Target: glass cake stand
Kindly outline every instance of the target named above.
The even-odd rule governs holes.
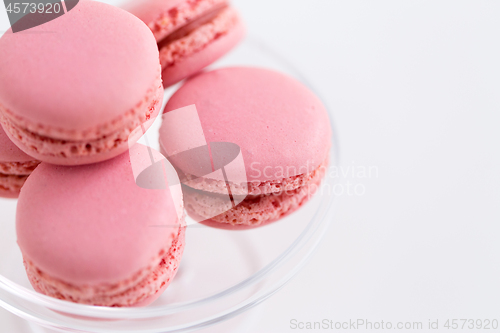
[[[190,332],[218,324],[241,314],[261,303],[281,289],[304,265],[314,252],[332,220],[335,180],[331,171],[338,166],[338,149],[334,126],[334,133],[330,155],[330,169],[318,193],[300,210],[279,221],[261,228],[242,231],[230,231],[210,228],[199,224],[189,224],[186,235],[186,248],[177,276],[163,295],[153,305],[143,308],[109,308],[86,306],[58,300],[36,293],[30,286],[23,267],[21,253],[16,243],[15,224],[16,200],[0,199],[0,306],[29,322],[32,332],[47,332],[51,330],[63,332],[97,332],[101,333],[124,332],[150,333],[169,332]],[[269,68],[284,72],[307,84],[305,78],[284,59],[256,39],[248,38],[236,49],[210,68],[244,65]],[[147,141],[157,150],[159,118],[146,134]],[[178,87],[173,87],[164,92],[166,101]]]

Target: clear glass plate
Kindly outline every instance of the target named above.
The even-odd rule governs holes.
[[[29,283],[24,270],[20,251],[16,243],[15,228],[16,200],[0,199],[0,305],[12,313],[41,326],[60,331],[83,332],[152,332],[188,332],[216,324],[236,316],[259,304],[282,288],[304,265],[313,253],[332,220],[335,179],[332,171],[338,164],[338,151],[337,140],[334,134],[330,156],[330,169],[318,193],[300,210],[282,220],[261,228],[242,231],[230,231],[210,228],[199,224],[191,224],[187,230],[185,252],[177,276],[163,295],[153,305],[143,308],[106,308],[87,306],[57,300],[34,292]],[[243,65],[269,68],[284,72],[308,84],[299,72],[289,65],[286,60],[255,39],[248,38],[237,49],[216,64],[212,68]],[[161,118],[157,120],[146,134],[147,141],[153,148],[158,149],[158,130]],[[173,87],[165,92],[166,101],[177,87]]]

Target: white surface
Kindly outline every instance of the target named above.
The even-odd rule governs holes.
[[[337,202],[336,220],[312,262],[286,287],[266,304],[269,310],[254,332],[291,332],[290,319],[302,321],[365,319],[373,321],[422,321],[427,328],[429,319],[439,319],[440,331],[449,331],[442,326],[448,318],[494,319],[500,317],[499,259],[500,185],[499,125],[500,91],[500,1],[288,1],[241,0],[236,2],[244,12],[251,32],[261,36],[305,72],[333,109],[341,142],[341,157],[344,170],[351,166],[378,166],[379,175],[370,179],[349,176],[343,181],[366,186],[366,194],[362,196],[341,196]]]
[[[367,191],[362,195],[341,195],[337,201],[336,220],[311,263],[286,287],[261,306],[265,309],[262,319],[247,329],[252,332],[295,332],[290,327],[290,319],[306,322],[326,319],[340,322],[361,319],[377,322],[422,322],[425,329],[429,320],[439,320],[440,331],[449,331],[443,327],[446,319],[500,319],[500,268],[499,262],[500,182],[499,126],[500,92],[500,2],[492,0],[470,1],[434,1],[234,0],[244,16],[251,34],[265,40],[305,73],[333,110],[342,147],[343,182],[346,193],[349,183]],[[353,166],[357,171],[370,167],[377,167],[368,179],[351,174]],[[0,6],[0,31],[8,27],[4,8]],[[15,327],[1,325],[0,332],[18,332]],[[0,321],[5,321],[0,310]]]

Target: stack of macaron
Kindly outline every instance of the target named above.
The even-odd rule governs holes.
[[[148,25],[156,38],[158,45],[163,74],[163,84],[166,88],[194,74],[218,59],[234,47],[243,38],[245,31],[244,27],[236,10],[231,7],[227,0],[132,0],[122,7],[135,15]]]
[[[184,190],[185,205],[188,213],[194,219],[207,225],[227,229],[244,229],[258,227],[280,219],[301,207],[317,190],[326,170],[330,145],[331,130],[327,112],[320,100],[307,88],[296,80],[277,72],[258,68],[239,67],[220,69],[200,74],[188,80],[169,100],[164,111],[164,120],[160,133],[160,143],[162,150],[179,172]],[[210,151],[211,163],[206,163],[208,172],[201,172],[200,166],[208,159],[202,154],[178,154],[179,147],[187,146],[199,132],[203,133]],[[169,116],[186,105],[194,105],[201,123],[201,130],[178,116]],[[242,157],[241,163],[229,163],[237,160],[238,150]],[[221,177],[217,170],[223,167],[225,176]],[[223,146],[219,143],[231,143]],[[181,131],[174,129],[181,126]],[[232,145],[236,145],[236,153]]]
[[[82,0],[70,11],[58,18],[36,27],[37,34],[7,31],[0,40],[0,197],[18,197],[16,221],[17,236],[28,278],[36,291],[62,300],[89,305],[113,307],[146,306],[159,297],[176,275],[185,245],[185,212],[196,221],[216,228],[243,229],[259,227],[280,219],[301,207],[317,190],[327,167],[331,132],[327,112],[317,97],[298,81],[280,73],[258,68],[238,67],[201,72],[243,40],[244,29],[239,15],[226,0],[133,0],[122,9],[94,1]],[[137,142],[160,113],[163,120],[160,132],[161,153]],[[183,80],[183,84],[160,111],[165,89]]]
[[[84,304],[115,307],[147,305],[160,295],[174,277],[183,253],[185,227],[180,185],[168,184],[168,178],[147,172],[150,166],[159,163],[168,169],[169,163],[157,152],[135,143],[160,111],[164,93],[157,43],[150,29],[135,16],[121,9],[95,1],[79,1],[75,8],[63,16],[34,28],[37,33],[5,33],[0,40],[0,122],[4,130],[0,136],[2,174],[12,174],[5,183],[14,192],[18,190],[28,173],[32,172],[20,192],[16,217],[18,241],[29,280],[38,292],[61,299]],[[156,178],[165,181],[160,187]]]

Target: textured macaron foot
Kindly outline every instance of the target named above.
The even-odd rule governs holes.
[[[30,29],[31,33],[13,33],[10,29],[0,39],[0,122],[11,140],[27,154],[43,162],[60,165],[80,165],[101,162],[117,156],[124,152],[140,138],[136,130],[158,115],[163,99],[163,88],[157,43],[150,29],[139,19],[125,10],[96,1],[80,0],[73,9],[57,19]]]
[[[184,221],[182,193],[179,182],[169,186],[168,180],[175,179],[175,170],[161,154],[143,145],[135,144],[128,152],[107,161],[94,164],[68,167],[41,163],[27,180],[20,195],[17,208],[16,225],[18,240],[28,277],[36,291],[58,299],[89,305],[117,307],[144,306],[154,301],[168,286],[176,274],[184,247],[186,225]]]
[[[19,194],[21,189],[28,177],[35,168],[39,165],[40,161],[30,161],[26,162],[16,162],[0,163],[0,196],[8,198],[17,198]]]
[[[279,220],[295,211],[305,204],[317,191],[325,174],[327,166],[327,161],[314,171],[306,184],[292,189],[286,189],[276,192],[265,194],[246,196],[237,206],[233,207],[225,200],[225,196],[212,192],[212,193],[193,189],[186,186],[183,187],[184,192],[185,206],[188,213],[192,218],[210,226],[226,229],[245,229],[259,227]],[[222,210],[226,210],[223,214],[215,215]]]
[[[7,136],[2,127],[0,127],[0,197],[9,198],[17,198],[23,185],[28,177],[40,163],[40,162],[22,152]]]
[[[18,198],[20,191],[26,180],[29,176],[9,175],[0,173],[0,197],[9,198]]]
[[[131,133],[143,124],[158,115],[163,99],[163,89],[161,76],[158,70],[157,78],[148,90],[143,100],[126,113],[108,123],[103,124],[95,128],[85,130],[79,134],[74,131],[40,125],[34,126],[27,121],[11,112],[0,104],[0,122],[6,130],[9,137],[14,142],[28,154],[46,162],[62,165],[76,165],[93,163],[112,158],[126,151],[129,147],[129,140]]]
[[[49,296],[59,299],[77,303],[97,306],[116,307],[146,306],[156,300],[169,285],[177,272],[184,249],[185,227],[180,227],[170,248],[161,250],[155,264],[144,270],[139,271],[127,280],[116,284],[105,284],[93,286],[91,285],[77,286],[51,277],[35,266],[28,258],[24,258],[24,265],[30,282],[36,291]]]
[[[260,195],[272,193],[280,193],[297,189],[315,181],[319,172],[329,163],[326,161],[314,171],[285,178],[279,178],[271,180],[259,181],[255,181],[250,178],[247,183],[240,183],[230,182],[231,195]],[[199,177],[189,174],[183,173],[182,170],[177,170],[182,176],[181,183],[191,188],[212,193],[226,194],[228,183],[224,180],[217,180],[203,177]]]
[[[226,0],[188,0],[175,2],[170,0],[158,1],[133,2],[124,7],[141,19],[149,26],[156,38],[160,52],[160,60],[163,71],[163,84],[165,88],[174,84],[198,72],[218,59],[235,47],[244,38],[245,30],[240,17],[236,10],[232,8]]]

